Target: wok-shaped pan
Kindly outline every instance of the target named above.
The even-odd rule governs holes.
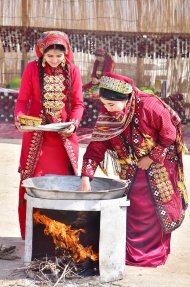
[[[81,191],[76,191],[79,185],[80,181],[80,176],[70,176],[50,175],[46,175],[41,177],[36,177],[25,179],[21,185],[26,188],[26,192],[30,195],[34,197],[50,199],[70,199],[87,200],[112,199],[122,197],[124,194],[126,185],[125,182],[113,179],[106,178],[96,177],[91,181],[91,187],[92,191],[87,192]]]

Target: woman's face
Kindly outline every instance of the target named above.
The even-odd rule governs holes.
[[[126,106],[127,100],[125,101],[126,100],[118,101],[113,101],[105,99],[101,97],[100,98],[100,99],[102,103],[107,110],[107,111],[112,112],[120,112],[124,110]]]
[[[50,66],[54,68],[58,66],[65,58],[65,55],[63,51],[51,49],[52,50],[50,50],[46,53],[44,55],[44,59]]]
[[[97,56],[96,54],[96,60],[97,60],[102,63],[104,62],[104,56]]]

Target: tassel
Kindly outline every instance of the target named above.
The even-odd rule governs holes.
[[[106,169],[102,168],[103,167],[100,167],[101,171],[107,176],[109,175]]]

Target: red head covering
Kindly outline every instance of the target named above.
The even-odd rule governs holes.
[[[97,56],[105,56],[106,53],[104,49],[102,48],[98,48],[94,51],[94,55]]]
[[[46,31],[48,32],[43,32],[40,39],[38,41],[36,47],[36,51],[37,57],[42,57],[44,53],[45,49],[54,44],[63,45],[65,48],[66,49],[65,56],[69,61],[73,60],[73,54],[72,50],[70,46],[68,37],[64,32],[56,31]]]

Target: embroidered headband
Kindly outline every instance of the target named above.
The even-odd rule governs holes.
[[[126,94],[132,93],[133,90],[131,84],[128,83],[111,77],[106,76],[102,76],[101,80],[100,81],[99,87],[102,88],[114,91],[119,93]]]

